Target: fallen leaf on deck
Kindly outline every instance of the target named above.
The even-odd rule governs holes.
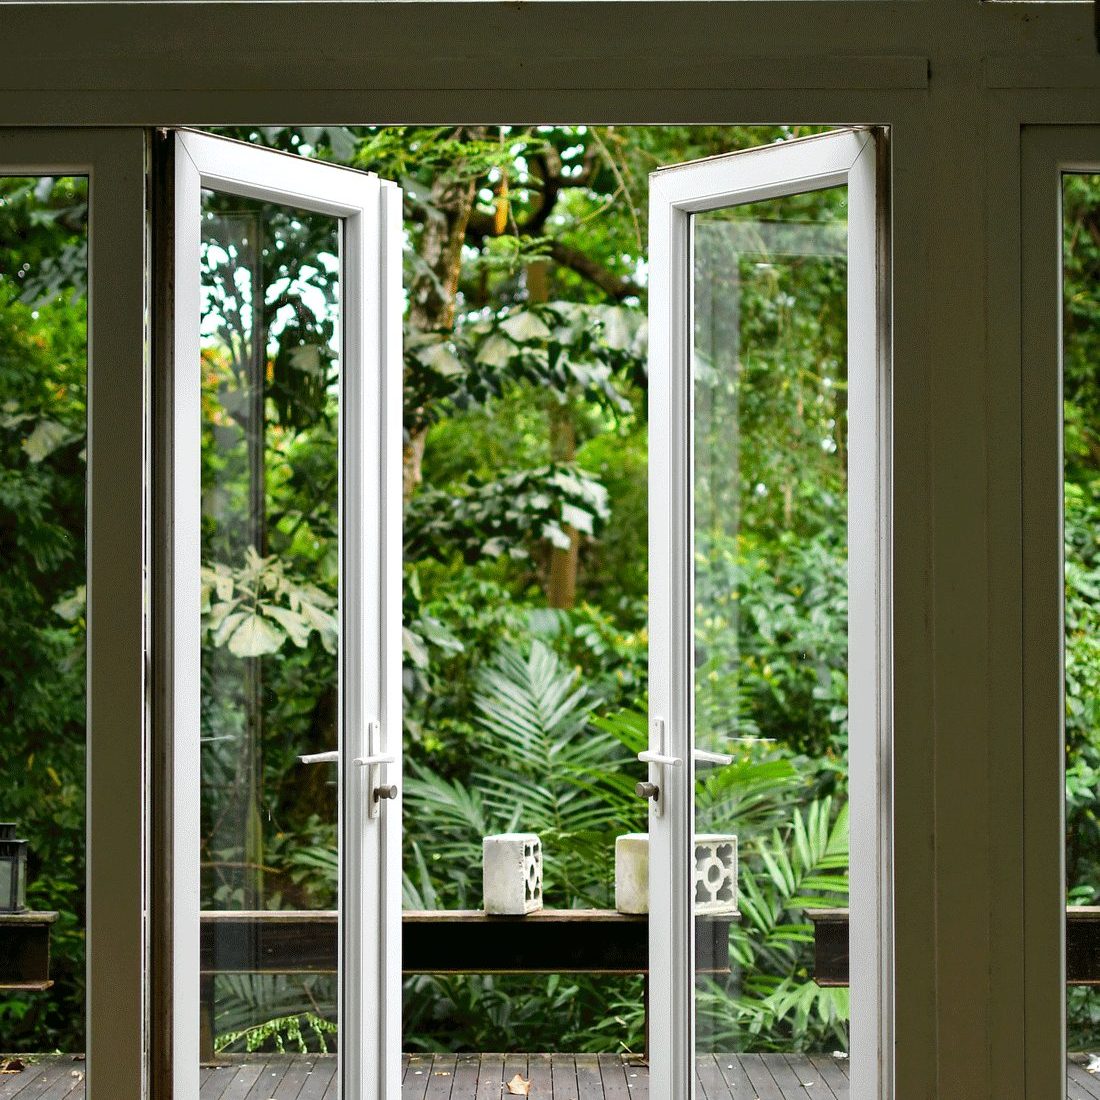
[[[529,1096],[531,1086],[531,1082],[523,1078],[518,1073],[506,1084],[507,1092],[512,1095],[523,1096]]]
[[[0,1073],[14,1074],[21,1072],[26,1068],[24,1063],[20,1060],[16,1058],[12,1058],[4,1061],[0,1065]]]

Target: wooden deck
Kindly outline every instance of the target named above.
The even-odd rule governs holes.
[[[529,1096],[535,1100],[649,1100],[648,1068],[638,1056],[566,1054],[404,1055],[402,1100],[500,1100],[512,1095],[505,1084],[517,1076],[530,1083]],[[698,1100],[848,1100],[848,1062],[828,1055],[770,1055],[705,1056],[698,1063]],[[226,1065],[201,1068],[201,1100],[337,1100],[334,1056],[238,1056]],[[0,1100],[83,1100],[85,1064],[68,1056],[42,1058],[21,1072],[0,1074]],[[1084,1056],[1071,1056],[1068,1067],[1068,1100],[1100,1100],[1100,1075],[1087,1072]]]

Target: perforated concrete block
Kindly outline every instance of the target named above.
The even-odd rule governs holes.
[[[537,834],[529,833],[492,834],[483,838],[483,890],[486,913],[502,915],[521,915],[541,910],[543,901],[543,875],[541,841]]]
[[[615,901],[617,911],[626,914],[645,914],[649,911],[648,888],[649,862],[649,839],[647,833],[630,833],[617,836],[615,848]]]
[[[737,836],[730,834],[696,834],[694,841],[695,909],[696,914],[723,914],[736,912],[738,904],[738,889]]]

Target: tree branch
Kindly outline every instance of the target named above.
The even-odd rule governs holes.
[[[629,297],[642,295],[642,288],[631,279],[618,275],[604,267],[587,254],[560,241],[555,241],[550,244],[549,255],[558,264],[568,268],[594,284],[615,301],[621,301]]]

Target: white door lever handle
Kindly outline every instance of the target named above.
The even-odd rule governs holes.
[[[728,754],[698,749],[693,749],[693,759],[696,763],[700,763],[720,765],[729,765],[733,763],[733,756]]]
[[[394,755],[389,753],[376,753],[361,757],[353,758],[353,764],[360,766],[376,766],[386,764],[394,763],[395,759]]]
[[[304,764],[339,762],[339,750],[333,751],[302,755],[298,757],[299,761]]]
[[[681,766],[683,762],[681,758],[667,755],[650,750],[646,750],[637,754],[637,758],[639,762],[677,767]]]

